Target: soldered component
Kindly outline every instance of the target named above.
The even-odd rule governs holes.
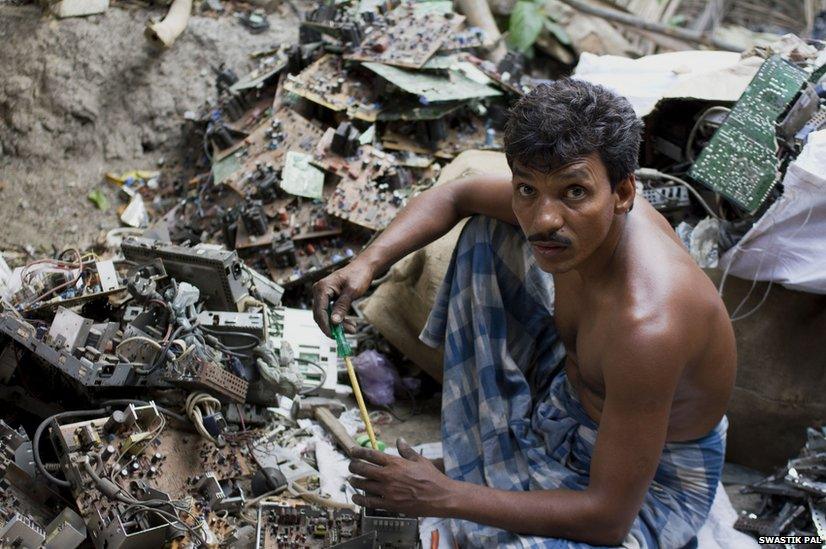
[[[776,55],[765,61],[725,121],[715,133],[690,170],[689,176],[728,198],[734,203],[749,212],[754,212],[761,206],[780,178],[780,163],[778,157],[778,138],[775,124],[801,90],[807,80],[806,72]]]

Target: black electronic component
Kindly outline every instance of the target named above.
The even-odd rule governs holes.
[[[216,74],[216,87],[219,92],[228,92],[231,86],[236,83],[240,79],[232,69],[228,68],[222,63],[218,68],[213,70]]]
[[[359,143],[359,138],[360,134],[356,128],[349,122],[342,122],[338,127],[333,135],[331,149],[334,153],[344,157],[350,157],[357,153]]]
[[[297,258],[295,245],[293,241],[289,239],[279,241],[275,241],[273,242],[271,251],[274,264],[279,268],[295,267],[297,264]]]
[[[280,469],[272,467],[267,467],[256,472],[251,481],[251,488],[253,496],[257,497],[271,491],[279,489],[287,485],[287,480],[284,474]]]
[[[447,124],[444,118],[439,118],[434,120],[429,120],[417,121],[415,127],[415,134],[418,141],[427,148],[435,149],[440,141],[446,137],[448,132]]]
[[[263,210],[261,202],[257,201],[250,201],[243,206],[241,213],[241,218],[245,228],[250,235],[261,236],[267,233],[269,226],[266,216]]]
[[[379,547],[388,547],[411,548],[416,547],[418,543],[418,519],[382,510],[364,509],[363,507],[361,516],[362,526],[362,532],[367,533],[373,531],[377,532],[377,540]]]
[[[217,411],[217,413],[209,415],[203,417],[203,425],[207,432],[212,436],[216,438],[226,430],[227,424],[223,414]]]

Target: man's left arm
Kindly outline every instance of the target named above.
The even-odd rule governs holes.
[[[436,470],[429,461],[418,456],[405,445],[400,445],[401,459],[361,448],[349,469],[365,478],[354,478],[351,484],[371,495],[354,496],[354,503],[419,516],[434,516],[458,518],[489,525],[522,534],[564,538],[602,545],[620,544],[637,515],[657,468],[667,434],[671,404],[682,369],[670,333],[634,334],[632,329],[619,338],[623,343],[608,354],[609,363],[603,365],[606,395],[591,464],[589,486],[584,490],[561,489],[525,491],[508,491],[451,480]]]

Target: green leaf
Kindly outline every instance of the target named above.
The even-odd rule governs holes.
[[[553,21],[549,20],[545,20],[544,25],[545,27],[561,44],[569,46],[571,45],[571,38],[563,27],[557,23]]]
[[[95,189],[90,191],[87,197],[98,209],[104,211],[109,209],[109,201],[100,189]]]
[[[508,39],[512,48],[519,52],[524,53],[528,51],[537,39],[542,29],[543,21],[545,17],[543,13],[543,9],[541,5],[527,0],[520,0],[515,4],[509,20]]]

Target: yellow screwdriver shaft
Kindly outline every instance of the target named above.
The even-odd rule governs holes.
[[[345,356],[344,358],[350,381],[361,415],[363,421],[372,447],[374,450],[378,450],[377,442],[369,416],[360,388],[356,373],[349,356]]]

